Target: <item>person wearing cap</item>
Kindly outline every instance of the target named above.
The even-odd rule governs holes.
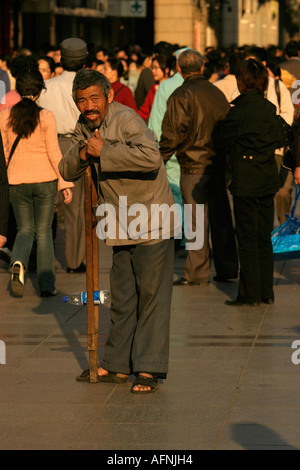
[[[60,46],[61,56],[61,63],[64,69],[63,74],[46,81],[46,89],[41,95],[37,103],[42,107],[52,111],[56,119],[58,138],[62,154],[64,154],[68,151],[77,121],[79,117],[80,113],[72,97],[72,87],[76,72],[84,66],[88,56],[87,46],[85,42],[79,38],[68,38],[63,41]],[[73,198],[72,203],[64,207],[64,218],[66,234],[65,251],[65,257],[68,273],[76,273],[85,272],[85,224],[84,201],[84,178],[77,180],[73,189]]]

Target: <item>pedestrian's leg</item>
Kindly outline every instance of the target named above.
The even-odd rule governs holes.
[[[271,196],[260,198],[258,232],[258,244],[260,268],[261,290],[261,300],[268,303],[272,303],[274,301],[273,278],[274,261],[272,244],[271,239],[271,233],[273,228],[274,212],[274,197],[272,194]]]
[[[57,191],[57,181],[50,181],[52,182],[37,183],[33,185],[34,202],[36,226],[37,248],[37,271],[39,287],[41,292],[54,292],[55,288],[55,268],[53,242],[52,231],[52,222],[54,210],[54,204]]]
[[[216,275],[216,280],[220,280],[233,279],[238,277],[238,256],[234,229],[233,227],[232,214],[229,202],[225,181],[225,175],[220,172],[212,177],[209,187],[209,199],[208,206],[210,229],[212,248],[212,253]]]
[[[251,302],[260,302],[260,288],[261,284],[260,275],[260,264],[259,260],[257,235],[258,231],[258,200],[255,198],[248,198],[234,197],[234,209],[238,247],[240,267],[238,294],[238,300],[246,303]]]
[[[292,190],[293,174],[289,171],[288,174],[284,183],[284,184],[275,195],[276,208],[277,212],[278,219],[280,224],[282,224],[287,221],[287,217],[290,213],[292,197]]]
[[[64,205],[64,218],[66,234],[65,249],[65,255],[67,267],[71,269],[76,269],[85,261],[85,225],[84,202],[84,179],[82,176],[78,181],[74,182],[74,186],[72,189],[72,201],[69,205]]]
[[[84,200],[84,177],[82,177],[74,183],[74,187],[72,189],[72,202],[66,206],[64,203],[64,221],[66,238],[65,243],[65,256],[67,267],[72,270],[79,268],[85,262],[85,223]],[[62,154],[65,155],[68,151],[72,144],[71,138],[67,137],[59,136],[58,140]]]
[[[22,184],[20,185],[14,185],[10,186],[10,200],[13,207],[17,225],[17,233],[11,256],[11,265],[17,261],[21,261],[26,271],[28,265],[29,257],[31,250],[35,232],[34,213],[34,209],[32,191],[32,186],[29,184]]]
[[[292,172],[282,168],[282,155],[276,154],[275,153],[275,157],[277,165],[281,187],[275,195],[275,207],[277,215],[278,220],[280,224],[283,224],[287,219],[286,215],[290,214],[291,202],[292,187],[293,181],[293,176]]]
[[[202,175],[182,175],[181,180],[181,187],[184,205],[189,204],[192,206],[192,221],[185,221],[185,224],[192,222],[192,231],[195,232],[197,227],[196,208],[196,204],[204,204],[204,229],[204,243],[202,249],[188,250],[183,272],[183,277],[189,281],[206,284],[210,279],[210,261],[209,238],[208,202],[208,187],[209,177]]]
[[[132,349],[132,361],[134,373],[144,372],[160,377],[165,378],[168,370],[169,348],[169,337],[170,317],[173,282],[174,256],[174,240],[165,240],[158,243],[146,246],[138,245],[133,257],[133,264],[139,296],[138,311],[138,319]]]

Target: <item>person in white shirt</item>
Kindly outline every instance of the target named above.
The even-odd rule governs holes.
[[[214,85],[222,91],[226,98],[229,103],[234,99],[236,93],[237,87],[237,82],[235,76],[235,71],[238,64],[243,58],[243,54],[239,52],[235,52],[229,55],[228,62],[229,73],[223,78],[214,82]]]
[[[41,107],[48,109],[53,112],[56,120],[59,144],[63,155],[68,151],[77,121],[79,117],[80,113],[72,97],[72,91],[73,81],[77,71],[83,67],[88,56],[87,46],[85,42],[78,38],[68,38],[61,43],[61,62],[64,69],[62,74],[46,81],[46,89],[39,98],[38,103]],[[65,256],[67,267],[67,273],[74,273],[83,272],[87,269],[84,263],[85,259],[85,224],[84,201],[84,178],[82,177],[76,181],[73,190],[73,198],[72,203],[64,207],[64,218],[66,234],[65,251]]]

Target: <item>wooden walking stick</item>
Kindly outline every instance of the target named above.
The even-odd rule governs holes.
[[[99,306],[94,304],[94,291],[99,290],[99,241],[96,232],[96,220],[91,207],[97,202],[97,191],[92,176],[92,171],[90,166],[88,166],[84,175],[85,197],[85,229],[86,251],[86,280],[87,302],[87,339],[89,355],[89,370],[90,382],[95,383],[98,381],[98,337],[99,315]]]

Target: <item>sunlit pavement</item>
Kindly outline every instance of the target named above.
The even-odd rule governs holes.
[[[85,289],[85,274],[66,274],[63,256],[64,231],[60,222],[55,248],[58,296],[51,298],[39,298],[35,272],[27,276],[24,298],[15,298],[10,295],[8,266],[0,260],[1,301],[0,306],[0,339],[6,347],[6,364],[0,364],[0,449],[55,449],[157,450],[199,450],[300,449],[300,367],[297,363],[300,358],[300,260],[275,262],[275,304],[255,307],[230,307],[224,305],[225,300],[236,296],[238,282],[218,283],[211,281],[209,286],[174,287],[171,323],[170,367],[168,377],[156,393],[141,396],[130,393],[131,383],[119,385],[100,383],[78,383],[75,379],[88,365],[86,307],[63,304],[62,297]],[[100,287],[109,290],[109,275],[112,250],[100,244]],[[105,306],[100,306],[99,359],[101,358],[109,326],[109,311]],[[184,260],[182,250],[176,254],[175,278],[180,275]],[[298,339],[299,353],[291,346]]]

